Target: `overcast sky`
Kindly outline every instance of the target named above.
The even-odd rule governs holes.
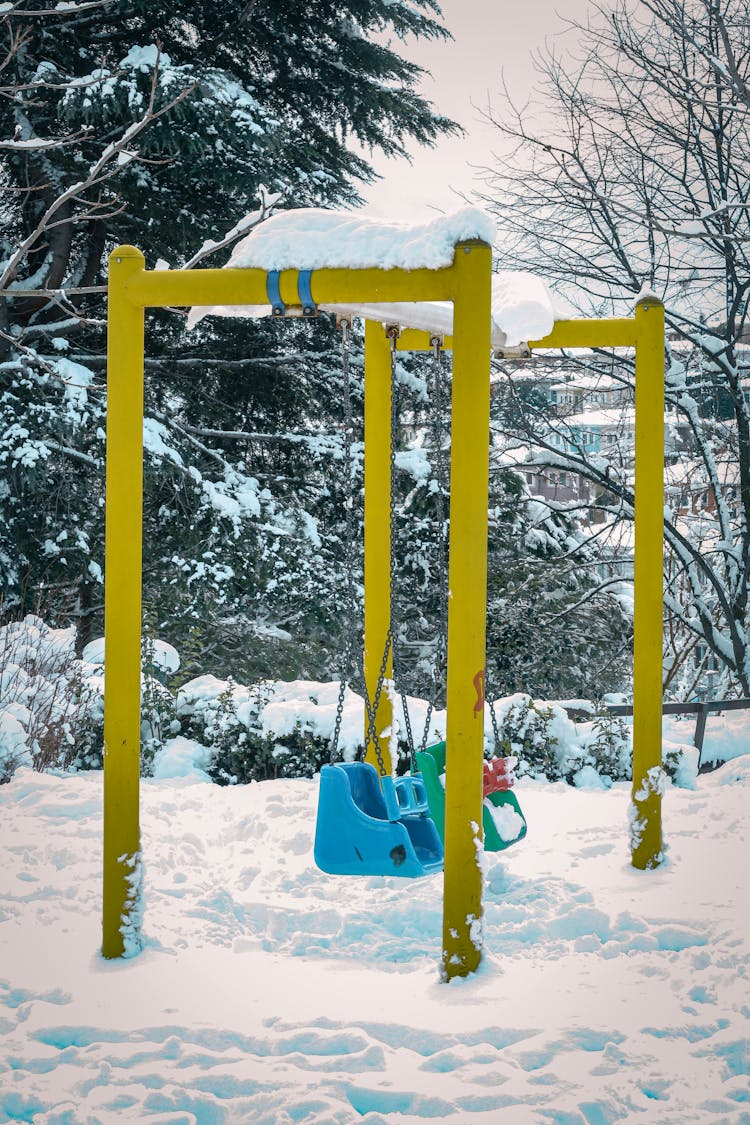
[[[421,91],[440,112],[463,125],[465,136],[440,141],[434,150],[414,146],[411,163],[375,157],[374,166],[384,179],[363,192],[368,213],[410,220],[426,219],[463,205],[459,193],[470,194],[476,182],[476,167],[492,163],[492,149],[498,147],[491,127],[482,122],[479,107],[500,103],[501,73],[517,103],[526,101],[537,78],[532,68],[531,54],[559,35],[559,45],[575,47],[575,35],[568,31],[562,15],[585,22],[589,0],[440,0],[446,26],[454,37],[446,43],[410,43],[396,48],[432,73],[424,79]]]

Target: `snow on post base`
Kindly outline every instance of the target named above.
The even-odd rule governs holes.
[[[654,766],[649,769],[634,792],[628,812],[630,850],[635,866],[651,869],[658,867],[665,859],[662,845],[656,854],[649,856],[646,863],[636,862],[636,854],[642,846],[648,827],[648,815],[658,815],[658,805],[650,810],[643,809],[645,802],[653,802],[654,798],[661,799],[666,789],[667,775],[661,766]]]
[[[142,853],[139,851],[130,855],[125,854],[117,858],[118,862],[130,869],[130,873],[124,877],[129,887],[124,909],[121,919],[120,931],[123,941],[123,958],[132,958],[141,952],[143,947],[142,928],[144,913],[143,891],[144,881],[144,869]]]
[[[481,953],[484,945],[484,934],[483,917],[469,914],[466,919],[466,924],[469,930],[469,939],[476,950]]]

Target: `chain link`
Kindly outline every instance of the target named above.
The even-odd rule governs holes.
[[[367,719],[367,724],[365,736],[365,744],[372,741],[376,756],[381,777],[386,776],[387,772],[383,758],[379,735],[377,731],[376,718],[383,687],[385,683],[388,658],[392,648],[392,636],[389,628],[386,638],[374,699],[370,701],[363,665],[360,668],[363,687],[363,693]]]
[[[488,696],[488,701],[492,724],[493,732],[495,755],[496,757],[500,744],[500,737],[498,725],[494,707],[494,702]]]
[[[380,776],[385,777],[388,772],[385,765],[377,724],[377,713],[386,679],[389,656],[395,661],[395,649],[393,627],[392,601],[394,586],[394,576],[392,551],[393,539],[393,430],[391,425],[390,467],[391,479],[389,498],[389,524],[391,531],[391,561],[389,575],[391,610],[374,697],[371,702],[362,659],[360,659],[360,669],[364,701],[367,719],[365,737],[365,747],[371,742],[376,756]],[[389,327],[385,330],[391,341],[392,357],[395,350],[395,340],[398,334],[398,328]],[[391,389],[393,395],[393,360],[391,366]],[[391,420],[393,415],[393,399],[391,409]],[[395,720],[392,716],[391,731]]]

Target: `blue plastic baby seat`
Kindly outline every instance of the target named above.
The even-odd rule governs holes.
[[[390,875],[402,877],[420,877],[443,869],[443,845],[434,823],[427,810],[426,792],[422,800],[419,777],[400,778],[395,781],[387,777],[382,780],[389,800],[386,800],[376,768],[365,762],[327,764],[321,770],[314,854],[316,865],[329,874]]]

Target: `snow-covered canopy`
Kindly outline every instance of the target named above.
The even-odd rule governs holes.
[[[494,224],[486,212],[466,206],[453,213],[419,224],[386,221],[358,213],[313,208],[284,211],[264,221],[236,244],[226,267],[272,270],[311,270],[327,268],[439,269],[452,265],[456,243],[475,237],[491,243],[494,237]],[[551,297],[543,280],[527,272],[503,271],[493,276],[491,337],[493,347],[515,346],[527,340],[543,338],[550,332],[555,319]],[[453,333],[453,304],[445,302],[411,302],[382,304],[320,305],[324,311],[343,313],[446,335]],[[196,307],[189,313],[188,328],[207,315],[255,318],[271,314],[269,305]]]

